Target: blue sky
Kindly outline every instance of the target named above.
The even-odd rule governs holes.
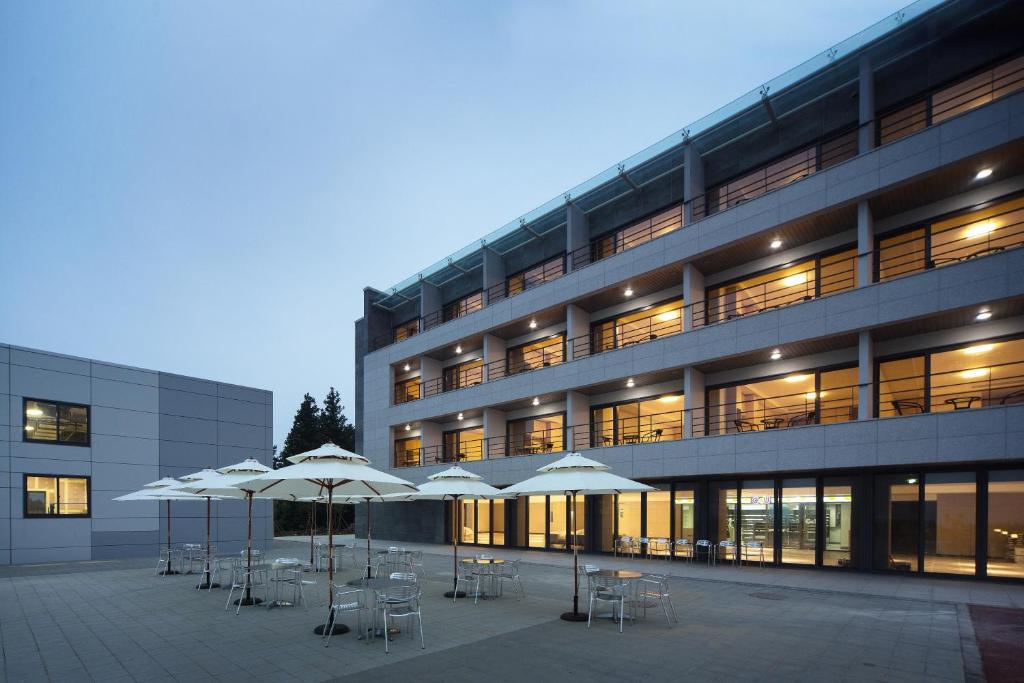
[[[276,442],[281,444],[304,391],[321,398],[331,384],[338,387],[351,416],[353,404],[353,322],[361,313],[363,286],[388,287],[896,10],[901,2],[608,2],[213,2],[8,0],[0,9],[0,341],[274,390]]]

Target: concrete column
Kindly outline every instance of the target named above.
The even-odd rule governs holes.
[[[570,360],[590,355],[590,342],[589,338],[590,328],[590,316],[587,311],[570,303],[567,307],[567,329],[566,333],[567,339],[567,355]],[[574,352],[574,340],[579,352]]]
[[[858,101],[859,118],[858,151],[862,154],[874,148],[876,139],[875,102],[875,90],[873,68],[870,60],[866,55],[861,57],[859,65],[859,78]]]
[[[874,251],[875,244],[873,215],[868,201],[860,201],[857,208],[857,233],[858,237],[857,250],[857,287],[864,287],[873,283],[876,255]]]
[[[701,156],[692,143],[687,143],[684,149],[684,182],[683,186],[684,206],[684,226],[692,223],[695,219],[693,215],[693,201],[705,194],[703,163]]]
[[[443,304],[440,289],[424,280],[421,280],[421,291],[420,302],[421,308],[420,313],[421,317],[425,318],[434,314],[440,311]]]
[[[484,435],[487,443],[485,454],[485,458],[502,457],[506,454],[505,441],[507,429],[507,421],[505,412],[492,408],[484,408],[483,415]]]
[[[428,356],[421,356],[420,361],[421,375],[420,379],[421,383],[421,396],[425,396],[424,391],[428,382],[439,379],[442,375],[442,368],[441,361]]]
[[[440,424],[432,422],[421,422],[421,446],[426,449],[433,447],[440,447],[442,443],[442,432]]]
[[[568,431],[566,442],[569,449],[575,451],[590,447],[589,437],[590,413],[590,397],[579,392],[569,391],[566,395],[566,427]]]
[[[684,333],[703,325],[704,315],[703,302],[705,298],[705,288],[703,274],[694,267],[692,263],[684,263],[683,278],[683,294],[684,300],[683,327]],[[694,325],[694,306],[697,310],[698,325]]]
[[[863,331],[859,333],[858,356],[858,420],[865,420],[875,418],[875,376],[874,345],[870,331]]]
[[[585,213],[575,205],[570,203],[567,208],[566,245],[567,262],[566,266],[567,270],[573,270],[573,254],[575,250],[588,245],[590,240],[588,219]],[[589,262],[589,258],[582,259],[576,258],[583,265]]]
[[[506,270],[503,256],[486,247],[482,249],[483,255],[483,264],[482,268],[483,276],[483,286],[485,293],[489,292],[491,287],[504,283],[506,279]],[[487,298],[486,305],[490,305],[493,301],[497,301],[504,298],[505,291],[502,287],[500,296],[491,297],[485,294]]]
[[[684,371],[684,401],[685,405],[684,420],[684,438],[703,435],[706,421],[705,409],[705,383],[704,374],[692,367],[686,367]]]
[[[506,358],[506,344],[505,340],[490,334],[485,334],[483,338],[483,360],[486,366],[483,381],[487,381],[492,377],[496,379],[504,376],[504,366],[499,364],[493,365],[489,365],[493,362],[498,361],[504,361]]]

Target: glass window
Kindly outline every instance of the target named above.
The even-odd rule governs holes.
[[[925,475],[923,520],[924,524],[924,571],[931,573],[975,574],[976,486],[974,473],[942,473]]]
[[[575,507],[570,517],[570,525],[574,529],[573,536],[573,542],[576,548],[580,550],[584,549],[585,545],[586,531],[586,520],[585,509],[586,495],[577,495]]]
[[[491,544],[503,546],[506,542],[505,533],[505,501],[496,499],[489,501],[491,512]]]
[[[591,246],[592,260],[600,260],[619,252],[627,250],[674,231],[683,226],[683,208],[680,204],[638,222],[596,239]]]
[[[918,571],[919,529],[919,507],[920,483],[916,475],[884,475],[875,478],[876,493],[875,538],[875,568],[896,571]]]
[[[648,552],[655,555],[667,556],[670,552],[672,503],[672,493],[668,490],[646,492],[646,535],[650,540]]]
[[[629,536],[635,538],[642,536],[641,521],[641,507],[642,493],[624,493],[618,494],[616,504],[617,532],[619,536]]]
[[[478,291],[449,303],[443,307],[443,320],[448,321],[468,314],[483,308],[483,293]]]
[[[444,446],[444,457],[446,462],[460,462],[480,460],[484,458],[484,430],[481,426],[444,432],[443,436]]]
[[[852,289],[857,286],[857,251],[855,247],[844,251],[824,256],[819,259],[818,272],[818,296],[824,296]]]
[[[851,421],[858,419],[858,368],[846,368],[832,371],[824,371],[820,374],[818,398],[819,416],[818,422],[822,424]]]
[[[924,129],[928,126],[928,100],[921,100],[891,113],[881,117],[879,121],[879,142],[883,145]]]
[[[411,401],[417,400],[421,397],[420,390],[421,386],[419,377],[415,377],[397,382],[395,384],[395,396],[394,400],[395,404],[400,404]]]
[[[509,277],[507,281],[507,296],[513,296],[535,286],[560,277],[564,274],[564,256],[560,255],[554,258],[525,270]]]
[[[706,295],[707,323],[713,323],[753,314],[807,300],[813,299],[815,295],[815,264],[812,259],[791,266],[729,284],[708,289]]]
[[[593,325],[591,335],[591,352],[596,353],[654,340],[682,333],[683,301],[680,299],[646,307]]]
[[[539,453],[557,452],[564,449],[564,414],[552,414],[507,422],[507,428],[509,455],[529,455]]]
[[[881,362],[879,366],[879,390],[878,413],[880,417],[921,413],[925,411],[925,388],[924,355],[910,358]]]
[[[478,544],[491,544],[491,500],[476,500],[476,531]]]
[[[90,494],[89,479],[85,477],[73,477],[34,475],[24,475],[24,517],[72,516],[87,517],[90,513]]]
[[[674,493],[673,508],[675,535],[676,539],[686,539],[692,544],[697,540],[695,536],[695,494],[693,488],[677,488]],[[675,552],[681,555],[686,553],[678,547]]]
[[[598,504],[600,513],[597,518],[599,529],[598,533],[599,545],[599,549],[603,552],[613,552],[614,548],[614,544],[616,523],[616,495],[602,495],[598,497]]]
[[[851,544],[853,524],[852,513],[852,486],[843,480],[826,478],[824,482],[823,496],[824,530],[823,566],[831,566],[848,567],[852,566]]]
[[[549,516],[548,539],[548,547],[556,549],[565,549],[567,546],[567,516],[568,512],[567,497],[563,495],[553,495],[549,497]]]
[[[737,484],[733,482],[712,482],[712,494],[716,502],[717,534],[713,541],[731,540],[736,541],[737,506],[738,498]]]
[[[1017,246],[1024,240],[1024,197],[933,223],[931,229],[930,261],[937,267],[963,261]]]
[[[23,399],[24,416],[23,437],[24,441],[86,446],[90,443],[89,406],[31,399]]]
[[[782,513],[781,561],[785,563],[814,565],[815,560],[817,525],[817,493],[815,479],[785,479],[782,483],[781,515]]]
[[[475,359],[444,368],[443,373],[443,391],[450,391],[480,384],[483,380],[483,362],[481,358]]]
[[[987,572],[988,576],[1023,578],[1024,574],[1024,470],[990,471],[988,489],[988,523],[986,531],[987,541]]]
[[[395,342],[401,341],[417,334],[419,330],[419,319],[414,319],[400,324],[394,327],[394,338]]]
[[[546,513],[546,496],[527,496],[526,500],[528,507],[528,546],[541,548],[545,547],[547,514]],[[522,502],[523,498],[518,499]]]
[[[792,182],[803,178],[815,172],[817,160],[816,147],[809,147],[711,190],[712,212],[740,204]]]
[[[765,562],[773,562],[775,525],[774,504],[775,499],[773,482],[769,480],[763,481],[743,482],[741,497],[742,507],[740,512],[741,526],[740,542],[745,552],[745,559],[757,561],[760,555],[759,551],[763,548]]]
[[[879,281],[912,273],[923,271],[926,267],[927,259],[925,229],[919,228],[890,237],[879,240],[879,259],[878,263]]]
[[[1024,56],[1010,61],[959,82],[935,93],[932,97],[932,124],[938,123],[1012,93],[1024,87]]]
[[[475,531],[476,529],[475,506],[475,501],[471,500],[460,500],[461,510],[461,529],[460,542],[465,543],[476,543]]]
[[[413,437],[409,438],[395,439],[395,467],[413,467],[421,465],[421,449],[422,443],[420,437]]]
[[[660,397],[627,402],[591,409],[592,447],[604,447],[628,444],[651,443],[682,439],[684,396],[680,394],[667,394]]]
[[[959,349],[931,354],[930,394],[929,409],[936,412],[1003,404],[1014,401],[1014,394],[1024,400],[1024,338],[999,342],[986,342],[974,344]]]
[[[508,350],[507,355],[507,374],[511,375],[559,364],[564,362],[564,338],[561,334],[528,343]]]

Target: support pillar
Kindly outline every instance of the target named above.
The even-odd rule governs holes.
[[[863,287],[872,284],[874,280],[875,266],[876,259],[873,215],[869,204],[866,200],[858,203],[857,212],[857,235],[858,239],[857,246],[857,287]]]
[[[870,59],[866,55],[861,57],[859,64],[858,95],[859,128],[858,133],[858,154],[864,154],[875,147],[877,122],[875,120],[875,93],[873,68]]]
[[[501,255],[484,246],[482,250],[483,260],[482,272],[483,276],[483,287],[486,297],[485,306],[505,298],[505,287],[497,289],[497,285],[504,285],[506,278],[506,269],[504,259]],[[491,287],[496,287],[495,296],[491,294]]]
[[[507,368],[500,363],[506,359],[506,344],[505,340],[490,334],[483,335],[483,360],[485,365],[483,381],[488,381],[492,379],[497,379],[506,375]]]
[[[683,331],[687,332],[703,325],[704,317],[704,306],[705,290],[703,274],[694,267],[692,263],[684,263],[683,276],[683,293],[684,301],[683,324]],[[698,324],[694,325],[695,317]]]
[[[874,418],[876,413],[875,398],[875,369],[874,346],[870,331],[865,330],[859,333],[858,348],[858,409],[857,416],[858,420],[865,420]]]
[[[706,417],[705,412],[705,381],[704,374],[692,367],[686,367],[684,371],[684,400],[685,404],[684,421],[684,438],[690,438],[696,436],[702,436],[705,432]]]
[[[567,446],[571,451],[576,451],[591,447],[590,440],[590,400],[589,396],[570,390],[566,395],[566,425],[568,429],[567,440]]]
[[[579,208],[570,202],[566,207],[567,213],[566,236],[567,271],[575,270],[577,265],[581,267],[589,263],[589,253],[582,257],[578,255],[574,258],[575,251],[589,245],[589,222],[586,214]]]
[[[567,326],[566,330],[567,355],[570,360],[590,356],[590,316],[588,311],[570,303],[567,307]]]
[[[503,411],[492,408],[484,408],[483,413],[483,422],[486,447],[484,457],[488,459],[503,457],[507,452],[505,445],[507,429],[507,422],[506,415]]]

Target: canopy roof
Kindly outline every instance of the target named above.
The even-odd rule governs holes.
[[[181,483],[178,488],[196,494],[229,498],[244,498],[251,489],[241,486],[242,483],[266,472],[271,472],[270,468],[254,459],[250,458],[238,463],[221,468],[202,478]]]
[[[578,453],[572,453],[557,461],[539,469],[540,474],[501,490],[500,494],[504,496],[539,495],[552,495],[578,493],[589,495],[613,494],[627,492],[652,491],[653,487],[610,473],[608,466],[584,457]]]
[[[204,497],[179,489],[182,482],[173,478],[167,477],[144,485],[142,489],[114,498],[115,501],[162,501],[169,500],[173,501],[184,500],[204,501]]]
[[[458,466],[454,466],[446,470],[428,477],[428,482],[419,486],[419,492],[413,495],[412,499],[438,500],[490,498],[500,495],[501,491],[483,482],[481,477]]]

